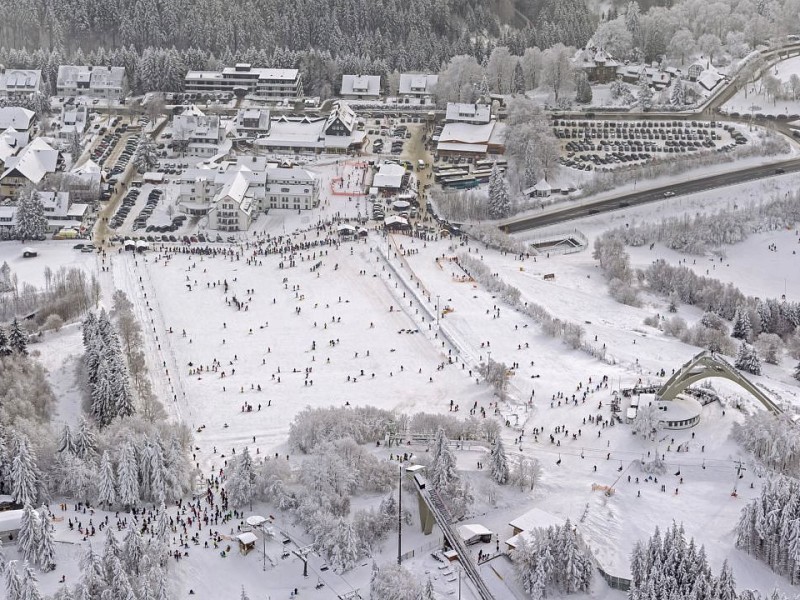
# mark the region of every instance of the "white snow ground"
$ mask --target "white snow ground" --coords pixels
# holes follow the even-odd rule
[[[543,468],[542,480],[532,493],[502,488],[493,503],[487,491],[487,472],[475,468],[487,450],[476,447],[459,452],[459,465],[473,484],[477,501],[470,522],[479,522],[498,532],[501,543],[512,534],[507,522],[535,506],[576,523],[606,570],[625,575],[632,544],[676,519],[705,546],[715,570],[726,557],[733,565],[739,587],[791,589],[787,582],[733,547],[733,529],[744,502],[758,494],[760,481],[752,467],[738,483],[738,497],[731,497],[737,461],[748,459],[728,437],[732,423],[746,417],[730,407],[708,406],[698,428],[667,434],[659,446],[670,468],[658,484],[647,482],[633,462],[655,448],[633,436],[626,425],[600,429],[583,419],[598,414],[608,417],[612,389],[656,378],[657,370],[671,371],[698,351],[642,324],[644,317],[666,309],[664,300],[646,297],[648,305],[637,310],[611,301],[589,252],[520,262],[497,252],[471,246],[506,281],[521,288],[524,297],[545,305],[555,316],[584,323],[589,340],[605,345],[617,364],[607,365],[544,336],[531,320],[518,315],[476,284],[456,280],[457,267],[444,259],[468,248],[393,236],[388,266],[383,258],[387,240],[372,232],[367,241],[328,247],[319,270],[309,270],[319,259],[320,247],[304,252],[296,267],[279,269],[280,256],[259,256],[248,265],[252,247],[217,245],[240,253],[240,257],[167,254],[157,250],[144,257],[110,253],[110,271],[100,273],[106,305],[114,289],[124,289],[135,303],[146,333],[145,342],[157,390],[174,416],[204,430],[196,435],[198,461],[205,472],[218,469],[232,447],[257,447],[260,455],[286,452],[285,441],[291,419],[306,406],[365,404],[405,411],[447,412],[450,398],[460,405],[464,417],[475,402],[493,417],[491,390],[468,373],[491,352],[494,360],[519,363],[510,388],[511,401],[499,405],[505,442],[514,462],[521,456],[537,456]],[[267,544],[267,573],[262,572],[261,548],[246,557],[195,547],[172,568],[177,598],[186,598],[190,587],[198,600],[237,597],[242,584],[255,597],[284,598],[296,586],[303,596],[326,599],[358,587],[366,597],[372,560],[341,577],[321,569],[322,560],[314,556],[309,579],[303,579],[298,558],[281,559],[282,545],[274,541]],[[799,296],[796,272],[797,257],[788,251],[796,239],[792,231],[761,234],[727,250],[726,266],[714,269],[715,276],[736,282],[747,294]],[[789,176],[766,183],[753,183],[595,217],[574,224],[590,237],[633,218],[641,219],[716,207],[788,189],[796,180]],[[56,420],[74,421],[78,404],[72,364],[81,351],[79,330],[72,325],[37,346],[61,402]],[[47,242],[38,245],[47,261],[15,259],[19,244],[0,243],[0,261],[6,257],[21,281],[43,284],[43,265],[75,264],[97,273],[99,257],[76,252],[66,243]],[[423,580],[430,575],[441,595],[456,594],[457,585],[429,555],[437,538],[422,536],[416,524],[405,529],[403,551],[417,551],[406,564]],[[42,591],[52,594],[62,573],[74,584],[80,538],[57,523],[58,570],[40,576]],[[309,228],[319,215],[274,212],[257,226],[274,234]],[[498,559],[481,567],[498,597],[521,597],[508,568]],[[798,388],[787,378],[789,360],[756,379],[796,403]],[[290,533],[299,546],[310,541],[273,507],[257,505],[253,512],[276,515],[276,528]],[[678,256],[657,245],[654,250],[632,249],[632,262],[639,267],[660,256],[674,262]],[[356,215],[358,202],[332,197],[319,213]],[[390,538],[374,561],[380,564],[394,560],[397,545]],[[220,283],[228,280],[228,295],[248,302],[246,311],[227,305]],[[190,375],[189,370],[217,358],[221,372]],[[556,393],[578,394],[578,405],[549,403]],[[623,597],[598,580],[591,597]],[[593,389],[605,374],[611,384],[580,401],[583,387]],[[548,436],[556,425],[564,425],[570,434],[551,444]],[[435,327],[436,296],[441,307],[453,308]],[[612,497],[590,490],[593,483],[615,487]],[[701,316],[699,310],[682,307],[681,315],[691,322]],[[738,395],[737,389],[713,383],[726,398]],[[315,240],[316,230],[297,234],[297,239]],[[690,444],[688,454],[673,451],[682,441]],[[305,369],[310,367],[313,385],[303,385]],[[775,242],[780,252],[766,254],[766,245]],[[450,351],[464,363],[446,364]],[[541,274],[553,272],[557,280],[544,282]],[[253,405],[253,412],[240,411],[245,401]],[[534,426],[546,432],[534,441]],[[523,444],[515,443],[524,427]],[[533,406],[525,406],[534,389]],[[698,258],[698,270],[709,263]],[[465,598],[470,587],[462,580]]]

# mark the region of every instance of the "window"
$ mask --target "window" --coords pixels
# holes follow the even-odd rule
[[[281,188],[281,192],[286,193],[290,192],[290,188]]]

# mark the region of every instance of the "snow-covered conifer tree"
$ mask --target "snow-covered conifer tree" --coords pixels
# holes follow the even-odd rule
[[[339,518],[330,534],[328,559],[333,567],[340,572],[348,571],[354,567],[359,557],[359,549],[361,545],[353,528],[351,523],[342,518]]]
[[[17,567],[17,561],[11,561],[6,565],[5,572],[5,582],[6,600],[22,600],[22,584]]]
[[[736,368],[754,375],[761,375],[761,363],[754,348],[745,342],[742,342],[735,361]]]
[[[451,483],[460,479],[456,469],[456,460],[452,451],[449,446],[449,440],[446,435],[443,428],[439,427],[434,441],[431,460],[427,479],[434,490],[440,491],[444,491]]]
[[[53,535],[53,527],[51,523],[49,512],[44,503],[39,510],[40,527],[39,544],[37,550],[35,561],[43,571],[48,572],[55,569],[55,553]]]
[[[12,322],[9,330],[8,343],[11,350],[16,354],[27,355],[27,334],[24,333],[16,317]]]
[[[796,380],[800,381],[800,363],[799,361],[795,368],[793,376]]]
[[[644,110],[651,109],[653,97],[653,92],[651,88],[645,71],[643,68],[638,81],[638,90],[637,99],[641,108]]]
[[[70,454],[76,454],[75,445],[69,425],[65,424],[62,431],[59,441],[59,445],[58,452],[66,452]]]
[[[680,107],[684,106],[685,100],[685,92],[683,83],[681,78],[678,74],[671,88],[670,101],[673,106]]]
[[[237,508],[249,504],[252,511],[252,502],[255,491],[255,481],[256,477],[252,460],[248,449],[246,447],[241,454],[234,462],[230,471],[226,485],[230,506]]]
[[[98,488],[99,493],[98,498],[100,505],[109,508],[115,504],[117,496],[115,486],[115,477],[112,463],[108,454],[108,452],[104,452],[101,458]]]
[[[41,529],[40,518],[38,514],[28,502],[24,506],[22,516],[20,522],[20,529],[18,535],[18,547],[22,556],[25,561],[34,562],[37,556],[40,545]]]
[[[503,443],[500,437],[498,436],[490,452],[490,472],[493,480],[500,485],[504,485],[509,482],[510,472],[507,458],[505,452]]]
[[[743,340],[748,340],[752,334],[752,330],[747,309],[743,307],[737,307],[733,320],[732,337]]]
[[[108,359],[101,358],[97,370],[96,381],[92,389],[92,400],[91,407],[92,413],[98,423],[102,426],[108,425],[116,415],[114,414],[113,379],[113,374],[110,368]]]
[[[11,494],[19,504],[34,504],[38,498],[39,476],[35,458],[29,445],[28,438],[20,432],[16,432],[14,440],[14,456],[12,460],[10,475],[11,483]]]
[[[41,240],[46,238],[48,223],[44,213],[44,208],[37,192],[29,194],[22,194],[19,199],[16,214],[17,224],[15,230],[15,234],[17,238],[24,242],[28,240]]]
[[[93,458],[97,453],[97,444],[95,432],[92,426],[85,417],[81,417],[77,434],[74,439],[75,452],[77,456],[86,460]]]
[[[0,326],[0,356],[8,355],[12,353],[12,350],[9,344],[9,340],[3,327]]]

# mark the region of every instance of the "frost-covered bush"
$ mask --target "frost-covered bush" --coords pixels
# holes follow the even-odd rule
[[[374,600],[428,600],[422,595],[424,590],[418,582],[418,576],[399,565],[389,564],[373,571],[370,587],[370,598]]]
[[[504,232],[497,227],[492,225],[470,225],[465,227],[465,230],[471,238],[484,244],[488,247],[502,251],[517,254],[537,254],[533,248]]]
[[[387,424],[396,418],[391,412],[367,406],[357,407],[333,407],[312,409],[308,407],[298,414],[290,425],[289,436],[289,446],[304,453],[311,453],[316,446],[326,441],[349,437],[359,444],[372,443],[383,438],[387,430]]]
[[[675,315],[669,319],[666,319],[663,324],[662,328],[665,334],[674,337],[682,337],[687,329],[687,324],[685,320],[679,316]]]
[[[773,471],[785,475],[796,477],[800,476],[800,431],[794,423],[785,416],[776,416],[766,412],[759,412],[747,418],[743,424],[734,425],[733,433],[734,437],[745,449],[753,454],[760,462]]]

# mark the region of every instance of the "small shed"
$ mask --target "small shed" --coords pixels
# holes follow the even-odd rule
[[[485,543],[491,542],[493,534],[491,531],[484,526],[479,524],[466,524],[458,527],[458,531],[460,536],[466,545],[470,545],[482,542]]]
[[[22,254],[23,258],[31,258],[36,257],[38,256],[38,252],[30,247],[27,247],[23,249]]]
[[[259,527],[268,520],[264,517],[259,515],[253,515],[246,518],[246,522],[250,527],[257,528]]]
[[[136,249],[136,243],[134,240],[130,239],[125,239],[123,243],[124,250],[129,251],[135,251]]]
[[[20,529],[23,510],[10,510],[0,512],[0,540],[5,543],[16,540]]]
[[[238,535],[237,539],[239,543],[239,550],[241,554],[246,555],[255,548],[255,544],[257,540],[257,536],[251,532],[246,532]]]
[[[346,237],[350,237],[356,235],[356,229],[354,226],[347,224],[340,224],[337,228],[337,232],[339,236]]]
[[[161,172],[147,172],[143,174],[143,179],[145,183],[156,184],[160,184],[164,183],[165,179],[165,173]]]
[[[138,240],[135,245],[136,251],[140,253],[150,249],[150,246],[148,242],[144,240]]]

